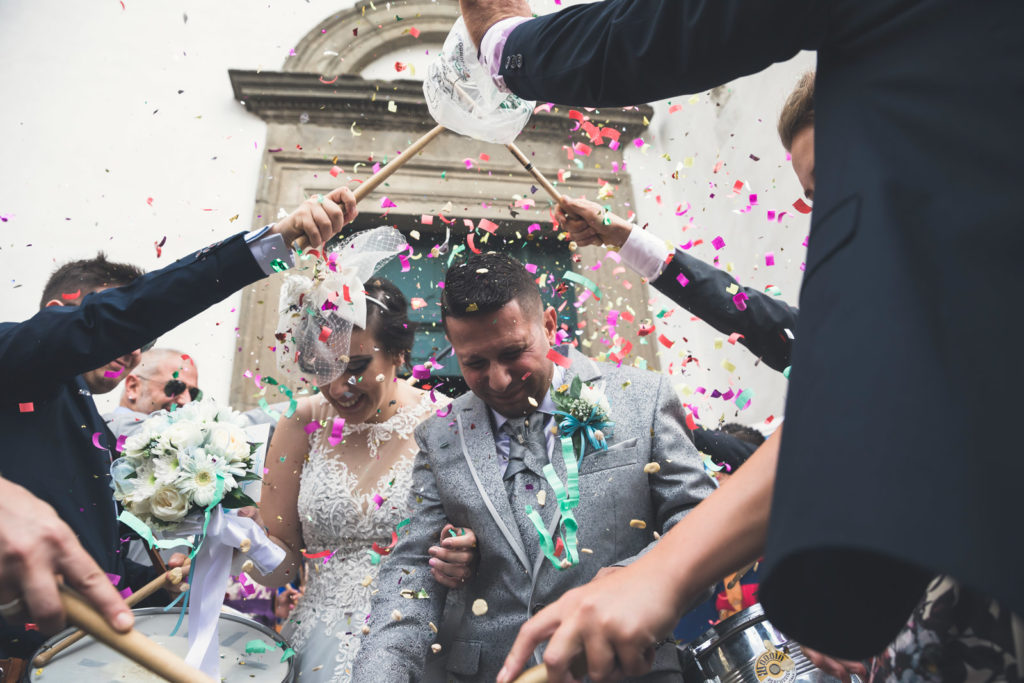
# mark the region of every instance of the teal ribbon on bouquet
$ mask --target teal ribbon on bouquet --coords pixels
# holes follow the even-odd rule
[[[554,411],[555,415],[560,416],[559,428],[562,434],[571,438],[578,432],[582,432],[585,442],[590,444],[593,450],[600,450],[607,449],[607,442],[602,433],[599,437],[598,432],[610,431],[614,427],[614,423],[606,419],[599,419],[595,417],[598,411],[597,405],[591,407],[590,414],[586,420],[581,420],[567,412],[559,410]],[[585,444],[581,442],[579,458],[582,459],[585,448]]]
[[[539,536],[540,549],[547,560],[559,571],[579,564],[579,556],[577,536],[578,524],[573,511],[580,501],[578,464],[571,436],[563,435],[561,439],[561,451],[567,475],[565,484],[560,480],[551,464],[545,465],[543,469],[544,476],[555,494],[561,516],[559,524],[565,557],[560,559],[556,554],[556,543],[552,535],[548,531],[540,514],[529,505],[525,506],[526,514],[533,524]]]

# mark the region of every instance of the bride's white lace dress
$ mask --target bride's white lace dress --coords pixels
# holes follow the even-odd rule
[[[306,553],[334,552],[328,559],[309,559],[306,590],[282,631],[296,653],[296,680],[306,683],[350,681],[352,667],[377,583],[378,566],[372,563],[372,545],[389,546],[393,529],[407,517],[407,498],[416,448],[413,432],[418,424],[447,403],[440,395],[436,404],[425,393],[417,404],[404,407],[385,423],[345,425],[343,441],[334,447],[328,442],[335,413],[329,404],[318,395],[312,417],[327,425],[311,434],[309,457],[301,472],[298,510]],[[383,457],[394,462],[370,490],[360,490],[356,475],[351,473],[345,459]]]

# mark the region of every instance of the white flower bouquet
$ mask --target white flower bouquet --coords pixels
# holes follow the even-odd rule
[[[218,617],[227,587],[232,560],[237,550],[247,556],[261,573],[270,573],[282,562],[286,554],[252,519],[239,516],[229,510],[257,504],[241,488],[245,482],[260,480],[256,455],[262,445],[247,440],[244,417],[206,398],[171,412],[162,411],[145,420],[139,433],[125,440],[123,454],[111,466],[114,496],[125,509],[118,518],[137,532],[153,547],[189,546],[192,561],[187,601],[189,617],[189,650],[185,661],[219,681]],[[170,531],[192,537],[156,540],[152,531]]]
[[[126,439],[122,456],[113,463],[114,497],[130,512],[156,531],[174,529],[191,512],[203,512],[215,499],[220,488],[220,506],[233,509],[256,504],[241,488],[241,483],[260,479],[259,473],[253,471],[253,455],[261,445],[247,441],[244,418],[228,407],[219,407],[211,398],[190,403],[173,412],[160,411],[145,421],[140,432]]]

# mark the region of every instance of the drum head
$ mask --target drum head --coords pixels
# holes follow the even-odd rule
[[[229,683],[280,683],[290,681],[292,676],[292,659],[281,662],[283,652],[288,646],[279,634],[256,622],[244,618],[222,613],[219,619],[219,631],[222,681]],[[163,679],[88,636],[57,655],[45,668],[33,668],[29,670],[29,680],[50,683],[110,683],[114,681],[159,682]],[[179,618],[176,609],[165,613],[162,608],[146,608],[133,611],[136,620],[135,629],[158,644],[184,658],[188,650],[187,613],[176,636],[169,636]],[[259,639],[267,646],[264,653],[246,654],[247,643]],[[72,629],[63,632],[46,642],[40,652],[56,644],[73,633]]]

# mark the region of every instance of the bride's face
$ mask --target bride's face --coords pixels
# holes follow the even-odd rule
[[[378,347],[371,333],[357,328],[352,333],[349,355],[350,359],[345,373],[329,384],[320,386],[320,390],[339,416],[351,423],[377,422],[388,418],[395,413],[396,387],[396,373],[400,363],[395,358]]]

